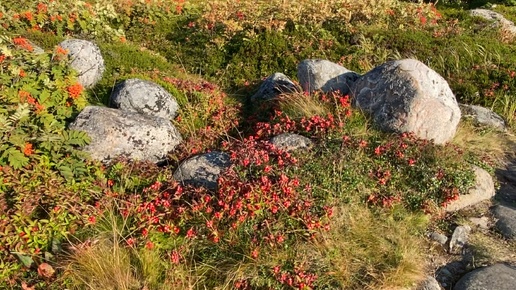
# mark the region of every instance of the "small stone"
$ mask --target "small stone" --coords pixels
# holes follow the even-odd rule
[[[174,173],[174,178],[182,183],[197,186],[201,186],[213,190],[217,189],[217,181],[220,174],[231,164],[230,156],[222,152],[215,151],[198,155],[189,158],[181,163]]]
[[[449,247],[449,252],[452,253],[456,253],[454,254],[460,253],[460,252],[467,243],[469,235],[471,229],[469,226],[465,225],[466,226],[460,226],[456,227],[454,231],[450,240]]]
[[[485,230],[489,229],[489,218],[487,217],[482,217],[478,218],[472,217],[468,220],[473,224],[481,229]]]
[[[430,238],[435,241],[444,246],[448,240],[448,237],[444,235],[437,232],[433,232],[430,234]]]
[[[270,142],[278,148],[287,151],[292,151],[300,149],[308,149],[312,147],[313,142],[308,138],[297,134],[289,133],[284,133],[273,137]]]

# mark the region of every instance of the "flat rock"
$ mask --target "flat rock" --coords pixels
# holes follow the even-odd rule
[[[360,76],[359,74],[337,64],[327,60],[317,59],[305,59],[297,66],[297,74],[300,84],[304,91],[308,92],[312,92],[320,90],[326,93],[335,91],[339,91],[343,95],[349,94],[349,90],[352,85]]]
[[[74,130],[85,131],[91,137],[91,143],[83,149],[90,154],[93,159],[101,161],[108,161],[119,156],[124,156],[135,160],[157,162],[165,160],[167,153],[172,150],[182,141],[182,137],[176,128],[166,119],[139,114],[137,113],[102,107],[94,106],[87,106],[79,115],[69,128]]]
[[[64,41],[59,44],[62,48],[68,50],[68,54],[71,67],[78,72],[78,81],[84,88],[91,88],[101,79],[105,69],[104,60],[100,50],[97,45],[89,41],[77,39],[70,39]]]
[[[277,98],[280,94],[288,94],[302,91],[301,89],[285,75],[281,73],[275,73],[268,77],[261,85],[256,93],[251,97],[251,101],[264,100],[269,100]]]
[[[501,232],[503,236],[509,239],[516,240],[516,208],[503,205],[496,205],[492,211],[494,216],[498,219],[494,226]]]
[[[421,62],[413,59],[405,59],[385,63],[375,68],[356,80],[351,89],[352,102],[355,106],[371,114],[376,125],[384,131],[405,132],[412,132],[421,139],[433,140],[438,144],[446,143],[454,137],[461,114],[456,98],[444,78]]]
[[[454,201],[447,205],[445,209],[448,212],[453,212],[464,208],[470,206],[474,205],[485,200],[489,199],[495,195],[495,189],[493,180],[491,176],[488,172],[481,168],[477,166],[473,166],[473,170],[475,175],[475,185],[468,192],[468,194],[460,195],[458,199]]]
[[[449,248],[449,252],[452,253],[460,253],[460,252],[467,243],[471,229],[469,226],[465,225],[466,226],[457,226],[454,231],[451,238],[450,237]]]
[[[292,151],[300,149],[308,149],[312,147],[313,142],[308,138],[297,134],[291,133],[285,133],[278,135],[271,138],[270,142],[278,148],[287,151]]]
[[[427,276],[421,283],[420,282],[416,288],[416,290],[441,290],[442,288],[439,283],[435,278],[431,276]]]
[[[515,289],[516,281],[516,268],[503,264],[494,264],[494,265],[477,269],[464,275],[452,289],[457,290],[511,290]]]
[[[502,117],[491,110],[487,108],[479,106],[473,105],[460,104],[459,106],[461,110],[462,116],[464,118],[471,118],[475,124],[489,127],[501,131],[506,131],[506,126],[505,122]]]
[[[122,110],[131,111],[152,116],[155,116],[167,119],[173,119],[176,115],[179,107],[177,101],[169,92],[159,85],[150,81],[138,79],[127,79],[117,84],[110,95],[111,106]]]
[[[185,184],[190,184],[196,186],[202,186],[214,190],[217,188],[217,180],[220,174],[231,164],[229,155],[225,153],[217,151],[207,153],[198,155],[189,158],[181,163],[174,173],[174,178],[179,181]]]
[[[490,221],[489,218],[484,216],[484,217],[477,218],[475,217],[470,217],[468,220],[477,227],[481,229],[485,230],[489,229],[489,225]]]

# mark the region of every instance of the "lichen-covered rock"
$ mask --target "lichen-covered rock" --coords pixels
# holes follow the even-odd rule
[[[478,125],[486,126],[500,131],[506,131],[506,126],[505,122],[502,117],[491,110],[480,106],[472,105],[460,104],[459,106],[461,110],[462,116],[464,118],[470,118]]]
[[[491,266],[480,268],[468,273],[461,278],[453,288],[455,290],[511,290],[515,289],[516,281],[516,268],[501,263],[499,264],[495,264]]]
[[[71,67],[78,72],[78,81],[84,88],[91,88],[101,79],[105,69],[104,60],[100,50],[97,45],[89,41],[77,39],[69,39],[60,43],[59,46],[68,51],[68,54]]]
[[[452,139],[455,134],[461,115],[456,99],[446,81],[441,76],[421,62],[413,59],[405,59],[385,63],[375,68],[355,81],[351,89],[352,103],[357,107],[372,115],[375,123],[382,129],[386,131],[405,132],[412,132],[419,138],[431,140],[438,144],[442,144]]]
[[[275,73],[268,77],[261,85],[256,93],[251,97],[251,101],[264,100],[270,100],[275,98],[282,94],[287,94],[291,93],[300,92],[300,88],[294,83],[285,75],[281,73]]]
[[[128,79],[121,82],[116,85],[110,97],[111,104],[113,107],[128,111],[132,111],[147,115],[161,117],[167,119],[173,119],[176,115],[179,107],[177,102],[173,96],[166,90],[162,87],[155,83],[150,81],[138,79]]]
[[[107,161],[119,156],[124,156],[136,160],[156,162],[163,161],[166,157],[167,153],[172,150],[182,141],[182,137],[176,128],[167,120],[162,118],[143,115],[137,113],[102,107],[94,106],[88,106],[80,113],[74,122],[70,125],[70,129],[85,131],[91,137],[91,143],[83,149],[90,154],[93,159],[101,161]]]
[[[495,195],[495,189],[493,179],[489,173],[483,169],[477,166],[473,166],[473,171],[475,175],[475,185],[469,190],[467,194],[460,195],[458,199],[452,202],[446,206],[445,210],[448,212],[453,212],[464,208],[470,206],[477,204],[485,200],[489,199]]]
[[[513,36],[516,35],[516,27],[513,22],[507,19],[501,14],[497,12],[491,10],[485,9],[474,9],[469,11],[470,15],[473,16],[480,17],[488,21],[492,21],[494,25],[513,35]]]
[[[494,226],[499,230],[502,235],[508,239],[516,240],[516,208],[508,206],[502,205],[498,205],[493,208],[493,215],[496,217],[497,221]]]
[[[202,186],[213,190],[217,188],[217,180],[219,176],[231,163],[230,156],[225,153],[217,151],[211,152],[194,156],[182,162],[176,170],[173,175],[176,180],[186,184],[190,184],[196,186]]]
[[[347,95],[352,84],[358,79],[360,75],[337,64],[327,60],[315,59],[307,59],[300,63],[297,68],[297,74],[300,84],[304,91],[311,92],[320,90],[326,93],[334,91],[339,91],[342,95]]]
[[[297,134],[289,133],[285,133],[278,135],[271,138],[270,142],[278,148],[287,151],[291,151],[301,149],[308,149],[312,147],[313,142],[308,138]]]

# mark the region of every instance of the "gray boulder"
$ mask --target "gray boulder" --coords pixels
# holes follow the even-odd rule
[[[90,144],[83,149],[90,154],[93,159],[103,161],[107,161],[119,156],[125,156],[132,159],[144,161],[158,162],[164,160],[168,152],[172,150],[182,141],[182,137],[176,128],[168,120],[157,117],[152,117],[132,112],[96,106],[88,106],[80,113],[74,122],[70,125],[70,129],[84,131],[89,135],[92,140]]]
[[[300,84],[304,91],[308,92],[312,92],[320,90],[326,93],[334,91],[340,91],[341,94],[345,95],[349,94],[349,90],[352,85],[360,76],[360,75],[328,60],[314,59],[309,59],[301,61],[297,68],[297,74]]]
[[[138,79],[128,79],[117,84],[110,96],[111,105],[116,108],[127,111],[131,111],[152,116],[155,116],[167,119],[173,119],[176,115],[179,107],[177,102],[173,96],[166,90],[162,87],[155,83],[150,81]]]
[[[278,135],[271,138],[270,142],[278,148],[287,151],[291,151],[299,149],[308,149],[312,147],[313,142],[308,138],[297,134],[289,133],[285,133]]]
[[[382,64],[364,75],[355,82],[351,89],[352,100],[354,105],[372,115],[375,123],[382,129],[386,131],[405,132],[412,132],[419,138],[431,140],[438,144],[442,144],[452,139],[456,131],[461,115],[456,99],[447,82],[441,76],[421,62],[413,59],[403,59],[405,60],[392,61]]]
[[[505,264],[496,264],[494,265],[477,269],[463,276],[452,289],[457,290],[511,290],[515,289],[516,281],[516,271],[515,267],[512,267]]]
[[[509,239],[516,240],[516,210],[515,208],[503,205],[498,205],[493,208],[493,212],[494,216],[498,219],[494,226],[501,232],[503,236]]]
[[[453,212],[464,208],[470,206],[477,204],[485,200],[489,199],[495,195],[495,189],[493,179],[489,173],[483,169],[477,166],[473,166],[473,170],[475,175],[475,185],[469,190],[467,194],[460,195],[458,199],[452,202],[446,206],[445,210],[448,212]]]
[[[98,46],[89,41],[77,39],[70,39],[64,41],[59,44],[62,48],[68,50],[68,54],[71,67],[78,72],[78,80],[81,85],[86,88],[91,88],[101,79],[105,69],[104,61]]]
[[[459,106],[461,110],[462,116],[464,118],[471,118],[475,124],[489,127],[501,131],[506,131],[506,126],[505,122],[502,117],[491,110],[480,106],[472,105],[460,104]]]
[[[261,85],[256,93],[251,97],[251,101],[264,100],[270,100],[275,98],[282,94],[288,94],[298,92],[302,90],[285,75],[281,73],[275,73],[268,77]]]
[[[495,27],[498,27],[509,33],[513,35],[516,35],[516,28],[513,22],[507,19],[501,14],[491,10],[485,9],[474,9],[469,11],[469,12],[471,16],[480,17],[484,19],[493,23]]]
[[[219,176],[224,170],[230,166],[230,156],[222,152],[215,151],[194,156],[182,162],[176,170],[173,175],[176,180],[186,184],[190,184],[196,186],[202,186],[214,190],[217,188],[217,180]]]

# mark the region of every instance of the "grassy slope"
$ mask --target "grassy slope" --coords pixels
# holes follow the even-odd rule
[[[268,1],[229,3],[225,1],[186,1],[181,14],[168,14],[153,9],[150,16],[157,21],[153,25],[141,23],[146,12],[134,9],[135,17],[125,21],[126,43],[113,43],[100,37],[96,38],[106,60],[107,70],[102,82],[88,94],[91,103],[106,104],[112,85],[119,80],[134,77],[153,79],[174,93],[181,103],[183,121],[176,123],[184,135],[213,149],[225,135],[203,136],[207,125],[218,128],[212,121],[209,101],[214,98],[231,107],[240,102],[247,110],[234,115],[230,111],[223,114],[239,121],[238,133],[230,137],[237,139],[251,131],[248,116],[257,112],[246,101],[262,78],[279,71],[295,79],[297,62],[306,58],[325,58],[362,73],[389,59],[413,57],[423,61],[446,78],[460,101],[490,106],[512,123],[516,108],[511,105],[516,83],[509,74],[516,69],[513,43],[500,41],[500,35],[479,19],[471,19],[463,9],[469,5],[441,5],[438,12],[428,5],[420,6],[392,0],[381,0],[376,5],[358,4],[353,1],[300,1],[289,5],[282,1]],[[390,289],[413,285],[427,270],[424,266],[424,233],[429,224],[429,218],[416,209],[429,197],[423,194],[429,184],[413,184],[410,180],[427,180],[441,166],[450,171],[450,186],[468,185],[468,177],[459,175],[468,165],[464,158],[487,167],[476,154],[488,150],[500,154],[501,142],[485,143],[503,139],[495,133],[476,130],[466,124],[456,143],[477,146],[460,156],[451,149],[440,151],[414,143],[413,152],[424,166],[417,170],[374,156],[374,147],[398,140],[400,136],[378,133],[362,114],[356,113],[346,121],[346,127],[315,138],[316,146],[310,153],[296,155],[301,164],[284,171],[312,186],[316,200],[333,207],[335,212],[329,231],[321,231],[319,238],[311,240],[294,233],[284,246],[269,248],[263,245],[265,253],[251,260],[249,228],[237,235],[242,242],[237,245],[204,241],[190,243],[183,236],[163,240],[159,233],[150,233],[157,248],[149,252],[144,249],[144,240],[131,227],[131,222],[106,214],[98,224],[79,236],[101,241],[96,245],[72,257],[72,281],[82,286],[101,270],[90,266],[104,263],[118,279],[98,278],[106,283],[116,282],[117,286],[99,285],[96,289],[140,289],[145,285],[151,289],[167,289],[215,287],[233,288],[238,283],[247,283],[252,288],[290,288],[270,270],[276,266],[296,280],[310,272],[319,278],[312,286],[325,289],[342,288]],[[148,172],[123,166],[106,172],[106,177],[115,180],[115,189],[124,198],[151,185],[155,179],[170,180],[170,171],[152,167]],[[49,50],[64,37],[20,29],[16,30]],[[409,192],[412,197],[393,207],[369,207],[364,201],[378,192],[387,202]],[[22,280],[38,282],[39,287],[62,287],[63,280],[41,281],[33,271],[32,275],[10,274],[16,285]],[[387,189],[379,186],[371,176],[371,170],[392,170],[393,176]],[[217,84],[227,95],[191,89],[202,77]],[[136,251],[121,246],[134,234],[143,242]],[[177,265],[168,262],[177,249],[183,250],[184,262]],[[166,77],[186,79],[195,83],[182,86],[165,81]],[[342,135],[350,136],[355,143],[342,151]],[[303,115],[303,108],[282,105],[281,109]],[[331,104],[313,104],[309,99],[307,104],[320,105],[324,111],[335,113]],[[509,15],[514,12],[512,7],[498,8]],[[111,259],[105,259],[107,251],[117,252]],[[179,154],[184,157],[193,152],[188,148]],[[368,145],[363,149],[358,141],[365,141]],[[336,160],[330,167],[327,160]],[[52,265],[63,263],[59,258]]]

